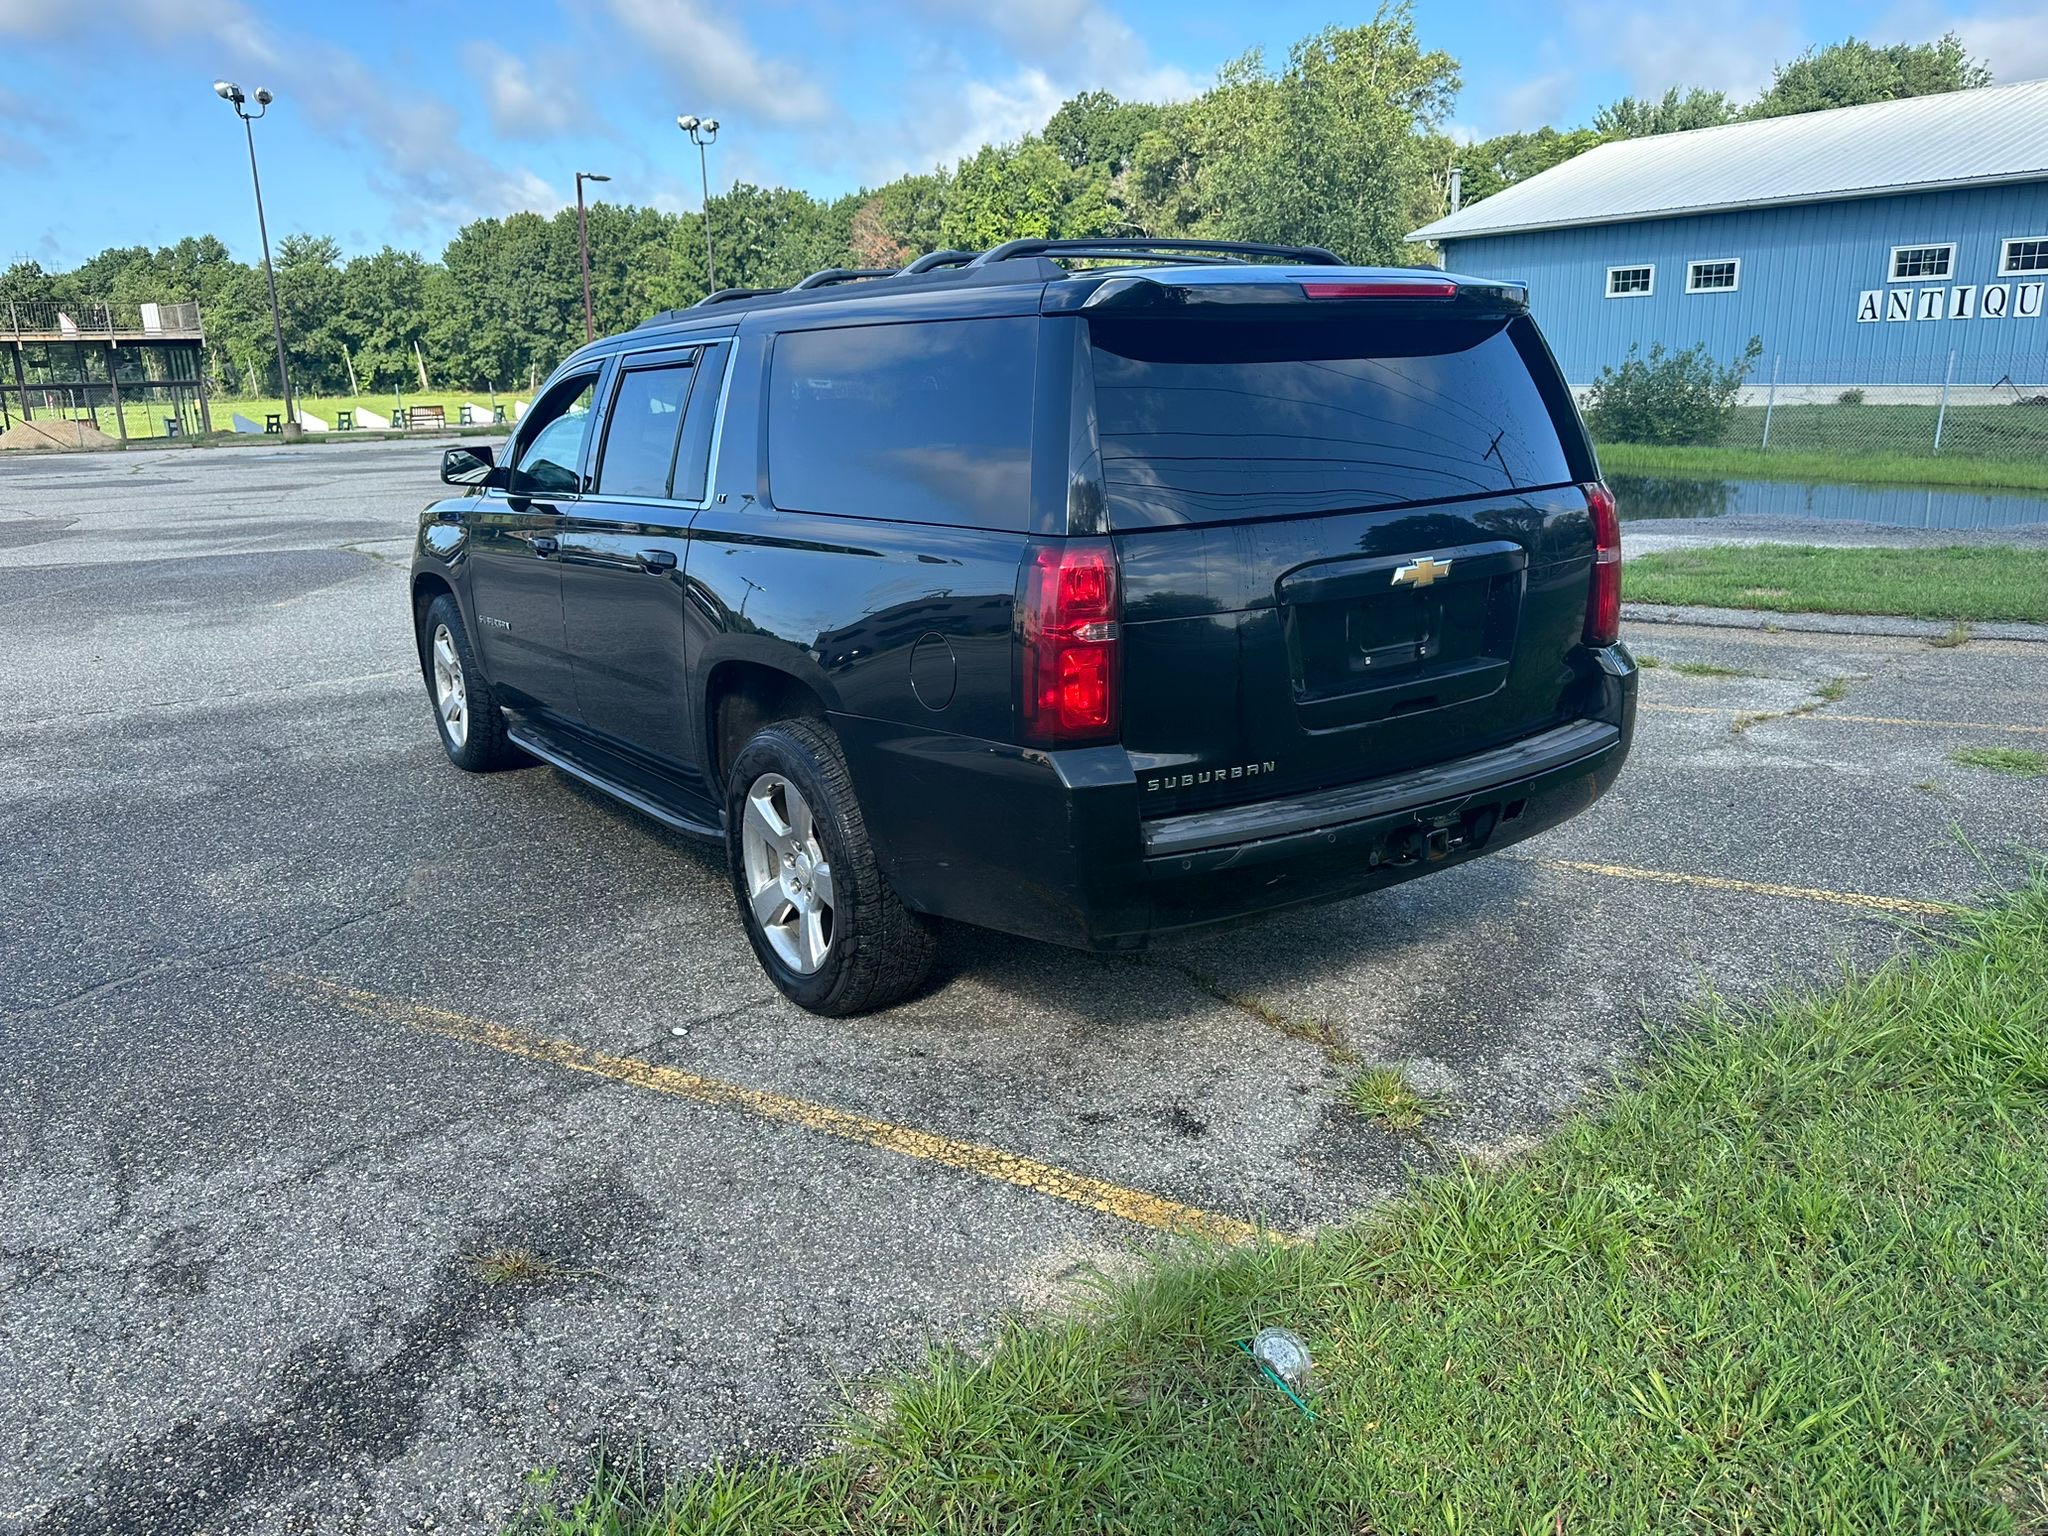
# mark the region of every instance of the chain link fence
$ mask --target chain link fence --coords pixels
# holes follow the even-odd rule
[[[1824,454],[1843,457],[1916,456],[2048,461],[2048,334],[2038,347],[2007,352],[1953,351],[1933,356],[1874,361],[1869,357],[1821,357],[1766,351],[1742,390],[1718,445],[1774,453]]]

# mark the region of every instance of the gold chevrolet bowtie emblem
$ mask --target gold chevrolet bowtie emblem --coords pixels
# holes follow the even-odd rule
[[[1392,585],[1411,585],[1418,588],[1426,587],[1449,573],[1452,564],[1450,560],[1439,561],[1428,556],[1397,567],[1392,574]]]

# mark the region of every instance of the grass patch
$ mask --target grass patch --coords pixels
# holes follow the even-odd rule
[[[1945,634],[1930,639],[1928,643],[1931,647],[1945,649],[1958,648],[1967,644],[1972,639],[1972,631],[1969,624],[1957,620]]]
[[[529,1527],[556,1536],[850,1532],[1401,1533],[2014,1531],[2048,1521],[2048,877],[2038,877],[1990,913],[1961,917],[1949,941],[1818,992],[1745,1007],[1718,1001],[1595,1114],[1571,1120],[1522,1161],[1428,1178],[1366,1220],[1304,1243],[1221,1252],[1175,1249],[1084,1317],[1009,1326],[986,1352],[941,1351],[818,1459],[728,1465],[695,1480],[651,1490],[609,1473],[583,1497],[541,1504]],[[1318,1361],[1311,1423],[1262,1380],[1233,1342],[1270,1323],[1300,1331]]]
[[[1681,661],[1672,664],[1672,670],[1687,676],[1722,679],[1747,677],[1753,675],[1743,670],[1714,663],[1691,661]]]
[[[1949,761],[1958,766],[1985,770],[2022,778],[2048,777],[2048,756],[2036,751],[1998,746],[1975,746],[1949,752]]]
[[[1800,447],[1786,442],[1774,423],[1773,446],[1768,452],[1742,447],[1603,443],[1598,449],[1602,470],[1612,474],[1717,479],[1751,479],[2012,492],[2048,491],[2048,448],[2001,454],[1952,453],[1945,450],[1941,455],[1870,451],[1870,444]]]
[[[1960,621],[2023,620],[2048,623],[2048,550],[1990,546],[1946,546],[1930,548],[1839,548],[1786,544],[1704,546],[1651,552],[1631,559],[1623,568],[1624,595],[1632,602],[1770,609],[1787,612],[1888,615]]]
[[[488,1285],[538,1284],[560,1277],[567,1272],[552,1260],[524,1248],[493,1248],[470,1256],[468,1260],[479,1280]]]
[[[1850,680],[1845,677],[1835,677],[1817,686],[1811,696],[1800,704],[1783,710],[1750,712],[1738,712],[1731,723],[1731,732],[1740,736],[1758,724],[1779,720],[1796,718],[1814,713],[1826,704],[1839,702],[1846,696]]]
[[[1360,1114],[1392,1132],[1411,1135],[1420,1130],[1432,1106],[1430,1100],[1413,1088],[1401,1070],[1383,1066],[1366,1068],[1351,1076],[1344,1089],[1344,1100]]]

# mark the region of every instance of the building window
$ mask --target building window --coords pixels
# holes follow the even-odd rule
[[[1654,280],[1654,265],[1613,267],[1607,268],[1607,298],[1647,296],[1653,292]]]
[[[2009,276],[2048,273],[2048,236],[2032,236],[2009,239],[2003,242],[1999,276]]]
[[[1896,247],[1891,249],[1889,281],[1896,282],[1927,280],[1945,280],[1952,275],[1956,245],[1946,244]]]
[[[1688,265],[1686,291],[1692,293],[1724,292],[1737,290],[1739,286],[1740,258],[1691,261]]]

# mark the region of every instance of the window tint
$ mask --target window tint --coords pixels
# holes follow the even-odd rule
[[[621,376],[607,420],[596,489],[605,495],[667,498],[680,426],[696,369],[688,361],[668,365],[627,370]]]
[[[1267,326],[1179,325],[1155,321],[1095,322],[1093,359],[1104,482],[1114,527],[1218,521],[1363,508],[1562,484],[1574,478],[1556,427],[1512,331],[1498,322],[1390,319]]]
[[[1018,317],[888,325],[785,333],[776,338],[772,369],[769,432],[770,486],[775,505],[786,509],[1019,530],[1027,527],[1036,318]]]
[[[540,399],[523,424],[510,488],[515,495],[574,495],[581,489],[578,471],[597,375],[568,379]]]
[[[715,344],[700,353],[695,369],[696,379],[691,394],[675,462],[671,495],[676,500],[694,502],[705,500],[711,447],[721,403],[722,385],[729,347]]]

